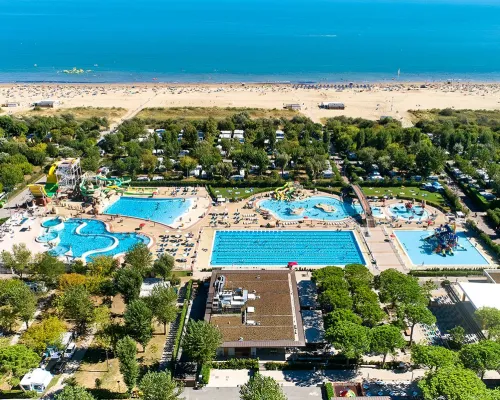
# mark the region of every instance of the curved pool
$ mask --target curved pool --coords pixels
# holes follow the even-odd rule
[[[283,220],[297,220],[304,219],[325,220],[329,221],[346,219],[348,217],[362,213],[362,207],[357,204],[347,203],[331,197],[318,196],[314,196],[303,200],[285,201],[271,199],[263,200],[258,204],[259,207],[272,213],[277,218]]]
[[[405,204],[397,204],[389,207],[389,209],[391,216],[405,220],[414,220],[418,221],[425,220],[429,218],[429,213],[423,207],[414,205],[412,208],[407,208]]]
[[[103,222],[98,220],[78,219],[67,219],[64,224],[64,229],[58,232],[60,240],[57,246],[50,251],[51,254],[58,256],[65,255],[71,250],[73,257],[79,258],[83,258],[87,261],[91,261],[92,256],[101,255],[108,255],[113,256],[127,252],[130,248],[139,243],[149,244],[150,239],[143,235],[135,233],[119,233],[109,232]]]

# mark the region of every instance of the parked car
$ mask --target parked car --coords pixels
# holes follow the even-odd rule
[[[63,355],[64,359],[71,359],[73,356],[76,350],[76,344],[73,342],[71,342],[65,350]]]

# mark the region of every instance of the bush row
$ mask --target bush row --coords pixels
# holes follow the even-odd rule
[[[243,359],[233,358],[235,359],[230,359],[226,361],[216,362],[211,362],[211,367],[215,369],[259,369],[259,359]]]
[[[186,300],[185,299],[180,313],[179,319],[180,317],[179,324],[178,331],[177,331],[174,343],[174,347],[172,355],[172,361],[175,362],[177,358],[179,352],[182,335],[185,321],[188,309],[188,301]]]
[[[107,389],[99,388],[101,389],[93,388],[91,389],[87,389],[88,392],[96,399],[100,399],[104,400],[111,399],[129,399],[130,395],[126,393],[113,392]]]
[[[443,195],[448,201],[451,205],[454,211],[460,211],[466,213],[467,211],[462,205],[458,196],[446,186],[444,188]]]
[[[497,259],[500,258],[500,245],[496,244],[488,235],[479,228],[477,226],[474,221],[470,220],[467,220],[467,226],[476,233],[477,233],[479,237],[482,242],[497,258]]]
[[[496,209],[491,209],[487,210],[487,215],[488,217],[492,222],[495,227],[495,228],[500,227],[500,208],[494,208]]]

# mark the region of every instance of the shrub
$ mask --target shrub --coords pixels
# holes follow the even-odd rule
[[[172,359],[174,362],[177,358],[179,351],[180,344],[184,327],[184,324],[186,317],[188,309],[188,302],[189,301],[185,300],[179,317],[180,318],[179,323],[178,331],[177,331],[174,343],[174,349],[172,355]]]
[[[210,363],[205,363],[202,365],[201,372],[201,377],[202,375],[201,382],[202,384],[207,385],[209,382],[211,366]]]
[[[451,277],[472,276],[479,276],[483,275],[483,269],[448,269],[444,268],[442,269],[416,270],[412,270],[409,274],[416,277],[443,277],[447,276]]]
[[[467,227],[476,233],[483,244],[498,258],[500,257],[500,245],[496,244],[488,235],[479,228],[477,226],[474,221],[470,220],[467,220]]]
[[[334,391],[334,389],[332,384],[333,383],[327,382],[324,387],[325,389],[325,395],[327,400],[329,400],[333,398],[335,394]]]

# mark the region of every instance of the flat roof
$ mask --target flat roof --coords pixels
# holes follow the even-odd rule
[[[476,309],[484,307],[490,307],[500,309],[500,285],[495,284],[491,283],[481,283],[463,282],[459,282],[459,285],[465,295]]]
[[[305,346],[305,341],[300,309],[296,278],[293,271],[285,270],[226,270],[216,269],[212,273],[205,314],[205,320],[211,324],[218,326],[223,336],[222,348],[247,347],[298,347]],[[221,274],[226,278],[224,290],[233,290],[241,288],[256,296],[255,300],[249,299],[243,307],[242,311],[250,307],[254,307],[254,312],[247,314],[247,319],[255,321],[258,325],[243,325],[242,313],[229,313],[225,314],[215,313],[212,307],[215,290],[214,283]]]

